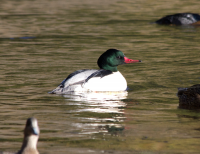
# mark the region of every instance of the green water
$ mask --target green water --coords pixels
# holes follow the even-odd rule
[[[200,52],[200,29],[192,27],[159,26],[151,23],[164,15],[181,12],[190,12],[199,13],[198,1],[191,2],[187,1],[181,2],[177,0],[173,1],[133,1],[129,0],[121,1],[113,0],[109,1],[87,0],[83,1],[77,0],[73,2],[61,0],[55,1],[46,0],[38,1],[14,0],[10,1],[2,1],[0,8],[0,80],[0,111],[0,151],[9,151],[14,152],[20,149],[23,136],[22,132],[27,118],[33,116],[38,119],[41,132],[38,147],[41,154],[48,153],[71,154],[94,153],[103,153],[130,154],[134,153],[149,154],[165,153],[170,154],[197,154],[200,150],[200,112],[178,109],[177,87],[185,87],[200,83]],[[46,93],[57,87],[57,85],[71,73],[76,70],[87,68],[98,69],[96,62],[101,54],[109,48],[121,49],[128,58],[135,59],[141,59],[142,63],[118,66],[118,69],[126,79],[130,90],[123,94],[79,94],[75,96],[70,95],[60,96]]]

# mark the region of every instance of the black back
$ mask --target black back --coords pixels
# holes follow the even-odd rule
[[[101,77],[102,78],[113,73],[112,71],[108,70],[101,69],[91,74],[85,81],[86,82],[92,78],[93,77]]]

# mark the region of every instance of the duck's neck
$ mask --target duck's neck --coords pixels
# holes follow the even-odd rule
[[[107,65],[106,65],[102,67],[102,69],[109,70],[113,72],[117,72],[118,71],[117,68],[117,67],[112,66],[114,67]]]
[[[17,154],[21,154],[25,151],[32,151],[33,152],[34,150],[34,154],[39,154],[37,149],[37,145],[38,137],[37,135],[30,135],[32,136],[24,137],[24,138],[22,146],[20,150]]]

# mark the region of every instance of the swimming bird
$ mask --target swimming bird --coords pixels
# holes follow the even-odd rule
[[[188,88],[178,88],[178,93],[177,93],[179,100],[179,106],[180,108],[184,108],[195,109],[200,108],[200,84],[195,84],[197,85],[194,85]]]
[[[200,25],[200,16],[199,14],[187,13],[177,13],[179,14],[168,15],[156,21],[157,24],[166,25]]]
[[[21,148],[18,152],[17,154],[39,154],[38,150],[37,149],[37,143],[39,136],[40,131],[38,125],[37,119],[32,117],[32,118],[27,119],[26,125],[24,131],[24,136],[23,143]]]
[[[49,93],[54,94],[63,94],[68,92],[77,91],[83,92],[90,91],[125,91],[127,88],[127,83],[125,79],[122,74],[118,71],[117,66],[119,65],[131,63],[141,62],[141,60],[136,60],[128,59],[120,50],[114,49],[109,49],[100,56],[97,62],[98,65],[100,69],[99,70],[93,69],[84,69],[76,71],[72,73],[65,79],[64,79],[58,87]]]
[[[28,118],[26,124],[24,131],[24,136],[23,143],[21,148],[17,153],[7,152],[0,152],[0,154],[39,154],[38,150],[37,149],[37,143],[39,136],[40,131],[38,125],[37,119],[35,118]]]

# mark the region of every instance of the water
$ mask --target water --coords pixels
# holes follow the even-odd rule
[[[0,151],[16,151],[21,147],[22,133],[27,118],[33,116],[38,119],[41,132],[38,147],[39,153],[71,153],[75,154],[84,153],[111,153],[122,154],[137,153],[142,154],[171,153],[199,153],[200,129],[199,123],[200,115],[198,111],[178,109],[177,87],[185,87],[200,83],[199,67],[200,63],[199,45],[200,37],[199,28],[189,27],[160,26],[150,23],[168,14],[183,12],[190,12],[199,13],[198,1],[189,2],[169,1],[119,1],[115,0],[107,1],[65,1],[61,0],[57,1],[16,1],[2,1],[0,8],[1,23],[0,28],[0,43],[1,47],[0,54],[0,84],[1,95],[0,108]],[[119,70],[126,78],[130,90],[126,93],[92,93],[69,95],[52,95],[47,93],[56,87],[69,74],[78,69],[90,68],[98,69],[96,62],[99,56],[109,48],[115,48],[123,51],[128,58],[135,59],[141,59],[142,63],[119,66]]]

